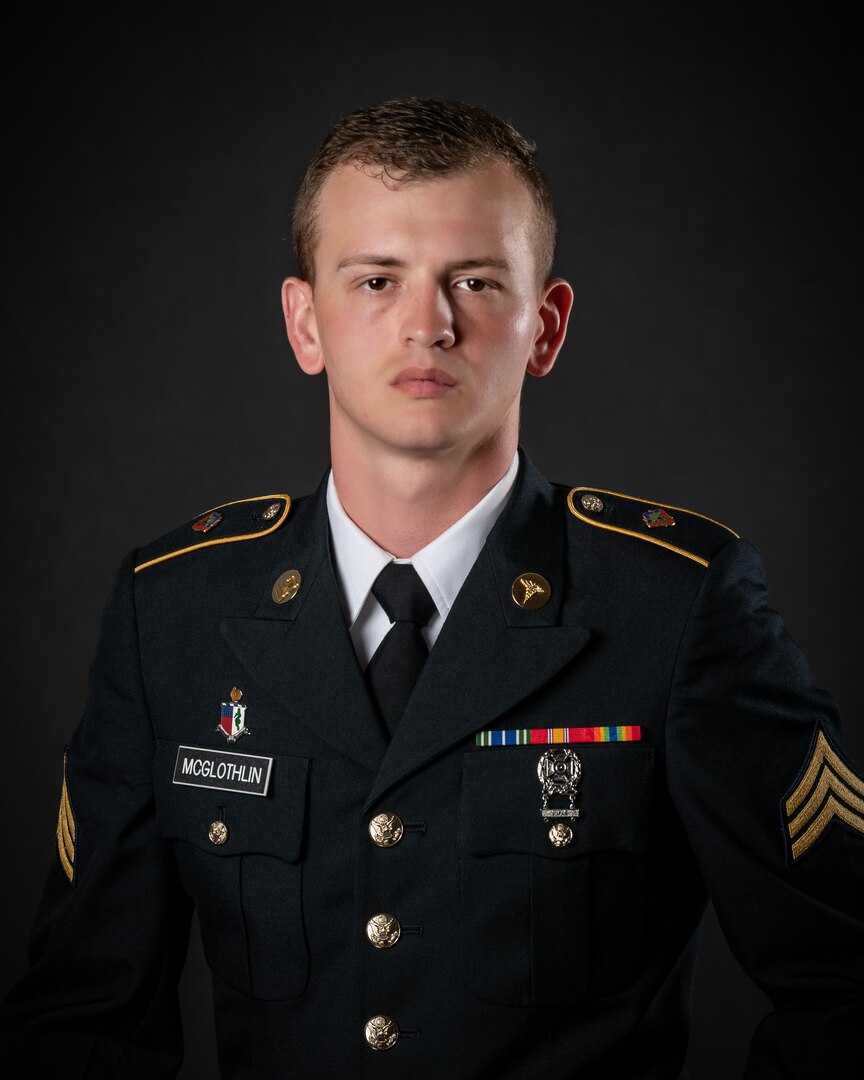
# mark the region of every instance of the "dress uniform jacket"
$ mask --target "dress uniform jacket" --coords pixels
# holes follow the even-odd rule
[[[194,904],[213,981],[221,1070],[231,1080],[363,1078],[534,1080],[683,1077],[690,989],[703,913],[710,894],[735,956],[776,1006],[755,1033],[746,1075],[758,1079],[860,1077],[864,983],[864,785],[839,745],[837,712],[767,602],[759,560],[749,544],[709,518],[615,494],[549,484],[524,457],[514,490],[456,600],[392,739],[382,729],[351,644],[329,555],[325,491],[293,501],[282,495],[228,505],[136,553],[120,570],[107,610],[84,717],[66,752],[56,863],[33,931],[31,969],[4,1003],[5,1060],[17,1077],[173,1077],[183,1052],[175,987]],[[570,787],[549,795],[556,768]]]

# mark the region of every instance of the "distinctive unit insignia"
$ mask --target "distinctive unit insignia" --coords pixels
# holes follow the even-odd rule
[[[245,715],[247,707],[238,703],[243,693],[235,687],[230,693],[231,703],[222,702],[220,722],[215,731],[224,733],[228,742],[234,744],[241,736],[251,734],[249,730],[245,725]]]
[[[526,572],[517,577],[513,582],[511,588],[511,596],[517,605],[528,610],[536,610],[546,605],[551,597],[551,587],[547,579],[537,572]]]
[[[675,526],[675,518],[662,508],[654,508],[643,512],[642,516],[644,521],[648,528],[665,527]]]
[[[836,817],[859,833],[864,834],[864,780],[845,764],[820,728],[803,776],[785,800],[784,808],[793,861],[805,853],[822,835]]]
[[[261,520],[266,521],[270,521],[277,516],[281,508],[281,504],[277,502],[272,502],[261,514]]]
[[[582,772],[581,758],[573,751],[568,749],[554,749],[543,753],[538,761],[537,773],[542,789],[542,806],[541,815],[544,820],[556,819],[569,819],[572,824],[580,815],[580,810],[574,805]],[[557,847],[567,846],[572,840],[572,829],[558,820],[549,831],[550,842]],[[568,806],[553,807],[549,805],[551,798],[567,796]]]
[[[222,515],[214,511],[202,517],[192,525],[192,530],[207,533],[222,521]]]

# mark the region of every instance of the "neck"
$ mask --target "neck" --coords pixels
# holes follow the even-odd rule
[[[383,453],[362,459],[354,452],[344,452],[337,439],[331,439],[333,476],[340,501],[348,516],[379,546],[397,558],[409,558],[445,531],[478,503],[509,469],[516,447],[516,434],[510,439],[494,439],[470,452],[418,455]]]

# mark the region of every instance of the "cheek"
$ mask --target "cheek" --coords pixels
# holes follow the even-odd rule
[[[369,353],[372,344],[368,335],[363,333],[356,321],[344,318],[329,318],[323,328],[319,327],[319,340],[326,370],[331,380],[345,381],[361,375],[365,356]]]
[[[491,320],[483,329],[484,351],[486,355],[490,378],[502,383],[521,382],[532,350],[534,337],[534,313],[526,310],[515,313],[508,318]]]
[[[325,359],[344,365],[350,361],[352,369],[363,362],[365,357],[373,357],[379,352],[386,333],[386,322],[380,310],[370,309],[370,305],[358,304],[350,305],[332,304],[319,308],[318,333]]]

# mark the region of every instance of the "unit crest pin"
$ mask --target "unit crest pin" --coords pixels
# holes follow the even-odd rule
[[[645,510],[642,515],[645,525],[649,528],[666,527],[670,527],[676,524],[674,517],[661,507]]]
[[[580,810],[574,805],[582,772],[581,760],[574,751],[564,748],[556,748],[543,753],[538,761],[537,773],[542,789],[542,806],[541,815],[544,820],[554,822],[549,831],[549,840],[555,847],[566,847],[573,841],[573,829],[564,822],[568,819],[573,823],[580,817]],[[568,805],[556,807],[548,805],[552,796],[567,796]]]
[[[212,511],[198,519],[191,527],[195,531],[206,533],[211,530],[222,521],[222,515],[216,511]]]
[[[242,691],[235,687],[230,691],[231,703],[222,702],[220,722],[215,731],[224,733],[229,744],[236,742],[241,736],[251,734],[245,723],[245,714],[248,706],[238,704],[243,695]]]

